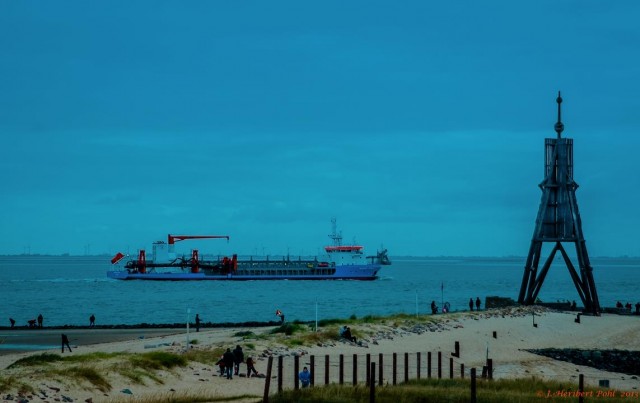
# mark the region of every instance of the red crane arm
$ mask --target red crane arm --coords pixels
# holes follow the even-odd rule
[[[168,237],[168,244],[172,245],[173,243],[189,239],[207,239],[222,238],[226,238],[228,242],[230,238],[230,237],[226,235],[221,236],[217,235],[213,236],[205,235],[200,236],[184,235],[173,235],[169,234]]]

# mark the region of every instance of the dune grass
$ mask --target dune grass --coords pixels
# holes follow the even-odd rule
[[[0,393],[3,393],[14,390],[20,393],[26,394],[27,393],[34,393],[34,388],[16,377],[17,376],[8,376],[0,375]]]
[[[477,380],[477,402],[485,402],[510,403],[514,402],[527,403],[538,403],[542,400],[553,402],[577,401],[577,397],[567,397],[567,395],[554,395],[557,391],[570,393],[577,391],[577,384],[541,380],[536,378],[488,381]],[[377,402],[387,403],[422,402],[470,402],[470,381],[461,379],[452,380],[448,379],[422,379],[395,386],[376,387],[375,396]],[[270,396],[270,402],[282,403],[295,402],[341,403],[362,402],[369,402],[370,389],[366,385],[350,386],[332,385],[298,390],[287,390],[281,393]],[[585,398],[590,402],[619,402],[628,400],[621,397],[597,397],[597,390],[586,388],[585,393],[590,391],[594,396]]]

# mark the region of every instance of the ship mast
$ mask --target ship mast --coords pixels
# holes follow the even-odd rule
[[[333,242],[333,246],[341,246],[342,242],[342,233],[337,231],[337,222],[335,217],[331,219],[332,225],[332,234],[328,235]]]

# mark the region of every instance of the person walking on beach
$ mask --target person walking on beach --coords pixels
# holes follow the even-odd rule
[[[95,318],[94,314],[92,314],[89,319],[90,321],[89,327],[91,328],[95,327]]]
[[[224,354],[223,356],[223,360],[225,365],[225,370],[227,379],[232,379],[233,373],[233,368],[235,360],[235,355],[231,352],[230,348],[227,348],[227,350]]]
[[[281,324],[284,324],[285,318],[284,314],[278,309],[277,311],[276,309],[276,316],[279,316],[281,321]]]
[[[470,298],[469,303],[470,312],[471,311],[473,311],[474,303],[473,298]]]
[[[39,314],[37,318],[38,326],[38,328],[42,328],[43,326],[43,318],[42,314]]]
[[[301,372],[299,374],[299,379],[303,388],[307,388],[310,385],[311,375],[306,366],[305,366]]]
[[[479,297],[477,297],[475,303],[477,312],[478,310],[479,312],[481,305],[481,301]]]
[[[196,314],[195,318],[196,332],[199,332],[200,322],[199,314]]]
[[[69,352],[72,352],[71,348],[69,344],[69,340],[66,334],[61,334],[62,348],[62,353],[64,353],[65,344],[69,350]]]
[[[247,369],[247,378],[250,378],[252,371],[255,376],[259,375],[259,374],[255,368],[255,366],[254,368],[255,363],[252,358],[253,357],[247,357],[246,361]]]
[[[431,306],[432,314],[437,314],[438,309],[436,304],[435,301],[432,301]]]
[[[240,364],[244,362],[244,356],[243,351],[240,345],[237,345],[235,349],[233,350],[234,358],[234,374],[237,375],[239,374],[239,370]]]
[[[9,318],[10,324],[11,326],[9,327],[14,328],[15,324],[15,320],[13,318]]]

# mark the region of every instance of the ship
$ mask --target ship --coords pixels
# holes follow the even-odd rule
[[[229,235],[168,235],[167,242],[161,241],[154,242],[152,246],[152,259],[148,259],[145,250],[139,250],[137,257],[127,259],[123,253],[118,253],[110,260],[115,269],[107,271],[107,278],[122,280],[187,281],[196,280],[225,280],[230,281],[263,280],[376,280],[382,267],[391,264],[386,249],[378,250],[375,255],[365,256],[363,246],[355,244],[342,245],[342,236],[337,230],[333,219],[333,231],[329,236],[333,242],[324,248],[325,254],[311,258],[292,258],[288,255],[281,258],[253,257],[239,259],[237,254],[206,259],[201,259],[198,250],[192,250],[190,256],[178,256],[175,251],[175,242],[193,239],[230,239]]]

